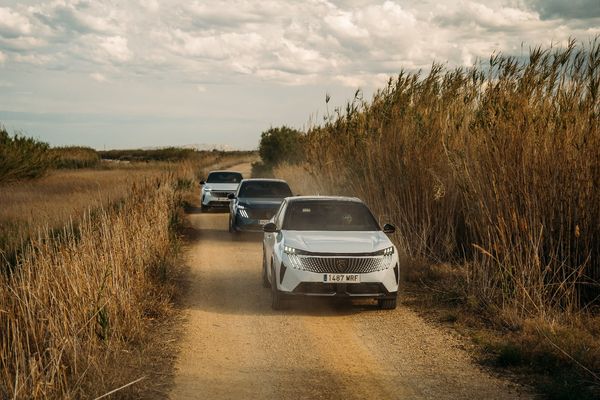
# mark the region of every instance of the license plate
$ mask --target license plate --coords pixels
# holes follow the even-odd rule
[[[218,201],[229,201],[229,199],[225,197],[219,197],[215,200]]]
[[[358,274],[324,274],[323,277],[323,282],[332,283],[360,283],[360,275]]]
[[[259,220],[260,225],[264,225],[268,223],[269,221],[270,220],[266,220],[262,219],[264,220]]]

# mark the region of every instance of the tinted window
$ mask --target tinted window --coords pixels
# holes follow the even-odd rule
[[[292,195],[290,188],[285,182],[271,181],[247,181],[242,184],[239,190],[238,197],[255,198],[281,198],[288,197]]]
[[[328,201],[318,200],[315,201],[290,202],[286,210],[283,226],[283,229],[290,230],[300,230],[305,231],[309,230],[344,231],[372,231],[379,230],[379,226],[368,208],[363,203],[344,201]]]
[[[213,172],[208,175],[207,183],[239,183],[243,178],[241,174],[236,172]]]

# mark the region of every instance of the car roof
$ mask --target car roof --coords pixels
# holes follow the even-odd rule
[[[323,201],[345,201],[350,202],[363,203],[363,201],[357,197],[339,196],[324,196],[314,195],[312,196],[301,196],[287,197],[285,200],[289,203],[301,202],[306,201],[316,201],[314,200]]]
[[[237,171],[231,170],[211,170],[213,171],[209,171],[208,174],[215,173],[236,173],[241,175],[241,173]]]
[[[275,182],[282,182],[287,184],[287,182],[285,180],[281,179],[263,178],[246,178],[248,179],[243,179],[242,182],[255,181]]]

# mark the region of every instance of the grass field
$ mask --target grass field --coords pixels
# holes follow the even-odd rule
[[[0,187],[0,233],[3,257],[0,272],[0,384],[0,399],[94,398],[133,382],[138,382],[117,392],[119,398],[146,398],[150,396],[165,396],[159,365],[168,361],[174,354],[163,354],[163,349],[169,349],[171,336],[164,335],[162,327],[173,312],[174,278],[177,274],[178,239],[177,234],[184,199],[199,195],[198,178],[206,173],[206,168],[217,164],[221,167],[256,159],[255,155],[224,154],[197,162],[171,163],[118,164],[108,169],[53,170],[41,179],[22,181]]]
[[[77,223],[86,211],[108,206],[124,198],[135,182],[158,178],[164,173],[164,168],[157,166],[146,166],[137,168],[115,168],[104,170],[53,170],[46,176],[38,180],[24,181],[9,185],[5,185],[0,188],[0,247],[7,257],[12,257],[19,247],[41,229],[55,230],[61,228],[70,221]]]

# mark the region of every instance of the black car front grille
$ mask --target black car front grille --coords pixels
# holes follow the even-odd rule
[[[278,210],[274,209],[263,209],[257,208],[255,209],[251,208],[246,208],[246,211],[250,219],[262,219],[267,220],[271,219],[276,212]]]
[[[211,192],[212,196],[216,197],[227,198],[229,194],[233,193],[234,192],[224,191],[213,191]]]
[[[301,282],[294,290],[293,292],[299,294],[320,294],[324,295],[331,294],[335,294],[337,289],[335,284],[322,283],[314,282]]]
[[[324,257],[290,254],[288,256],[292,267],[309,272],[320,273],[369,273],[383,270],[387,268],[391,267],[392,259],[392,255],[386,255],[366,257]]]
[[[317,295],[380,295],[388,295],[389,293],[383,284],[374,282],[351,284],[337,284],[314,282],[301,282],[293,291],[294,294]]]

